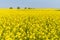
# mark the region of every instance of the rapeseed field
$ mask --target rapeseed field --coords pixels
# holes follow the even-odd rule
[[[0,40],[60,40],[60,11],[58,11],[54,9],[55,10],[49,9],[0,9]]]

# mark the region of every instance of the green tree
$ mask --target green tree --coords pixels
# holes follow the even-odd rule
[[[11,9],[13,9],[13,7],[8,8]]]
[[[17,9],[20,9],[20,7],[17,7]]]
[[[27,9],[27,7],[24,8]]]

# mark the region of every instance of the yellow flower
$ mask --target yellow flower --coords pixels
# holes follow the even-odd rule
[[[11,39],[9,35],[6,35],[5,40],[13,40],[12,37]]]
[[[24,40],[20,38],[19,40]]]
[[[32,38],[32,35],[30,35],[30,38]]]

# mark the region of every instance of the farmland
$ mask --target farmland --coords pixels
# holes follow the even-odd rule
[[[60,40],[60,11],[56,11],[55,9],[40,9],[42,10],[38,9],[18,9],[20,10],[16,9],[0,9],[0,40]]]

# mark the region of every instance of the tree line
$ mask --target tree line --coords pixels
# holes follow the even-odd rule
[[[34,8],[26,7],[23,9],[36,9]],[[9,7],[9,9],[13,9],[13,7]],[[20,9],[20,7],[17,7],[17,9]]]

